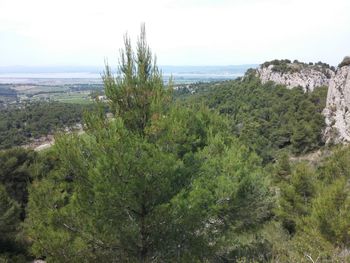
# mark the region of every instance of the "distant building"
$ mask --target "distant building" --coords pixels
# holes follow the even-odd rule
[[[107,97],[104,95],[101,95],[97,96],[97,98],[98,101],[106,102],[107,101]]]

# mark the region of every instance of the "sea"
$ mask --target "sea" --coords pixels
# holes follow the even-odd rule
[[[76,66],[65,66],[32,67],[16,66],[14,67],[0,67],[0,84],[25,84],[25,83],[46,85],[51,84],[57,85],[81,83],[93,84],[97,84],[102,82],[101,76],[103,75],[104,68],[92,66],[88,67]],[[244,75],[249,68],[255,68],[259,65],[253,64],[248,64],[244,65],[216,66],[161,66],[159,67],[162,73],[165,83],[171,78],[175,84],[188,84],[200,82],[205,82],[231,80]]]

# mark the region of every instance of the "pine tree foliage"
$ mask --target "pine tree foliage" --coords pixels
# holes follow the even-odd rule
[[[264,245],[266,240],[257,237],[253,232],[262,228],[271,215],[271,202],[265,174],[261,167],[261,160],[231,135],[230,126],[225,118],[204,107],[185,107],[170,103],[170,97],[162,81],[162,77],[155,64],[145,40],[145,31],[143,25],[135,54],[132,50],[129,39],[125,38],[125,49],[121,52],[120,68],[121,76],[115,79],[107,65],[104,77],[105,90],[114,114],[114,119],[107,119],[102,111],[90,114],[86,119],[85,135],[66,135],[57,139],[53,151],[58,160],[54,170],[31,185],[26,232],[33,242],[32,253],[53,262],[192,262],[237,260],[245,257],[253,260],[269,257]]]
[[[2,242],[7,238],[9,238],[12,234],[16,232],[20,218],[19,216],[20,214],[20,208],[19,204],[9,197],[8,193],[7,193],[5,188],[1,184],[0,187],[0,231],[1,235],[0,240]]]
[[[141,33],[137,43],[137,49],[134,53],[131,43],[130,38],[126,35],[124,39],[125,48],[121,52],[119,64],[118,75],[115,79],[113,75],[111,68],[107,65],[103,76],[103,80],[107,97],[110,101],[111,107],[116,114],[121,117],[128,128],[134,131],[143,132],[148,122],[154,113],[158,113],[164,107],[166,102],[165,97],[167,92],[164,87],[162,76],[156,64],[156,57],[153,58],[151,51],[146,41],[146,35],[145,26],[141,25]]]

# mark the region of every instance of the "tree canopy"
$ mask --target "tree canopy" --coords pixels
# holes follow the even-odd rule
[[[128,36],[124,38],[125,48],[121,50],[118,70],[115,74],[107,64],[103,80],[107,98],[106,102],[96,102],[96,107],[85,115],[83,121],[84,133],[56,134],[54,147],[40,152],[16,148],[0,151],[0,262],[28,262],[34,259],[43,259],[47,262],[308,262],[349,262],[349,202],[350,150],[348,146],[323,146],[321,132],[324,124],[321,112],[325,103],[326,87],[305,93],[299,88],[290,89],[273,83],[262,84],[250,70],[243,78],[224,82],[191,84],[190,93],[172,91],[171,85],[165,85],[146,40],[145,29],[143,25],[135,50]],[[27,112],[38,121],[37,115],[46,116],[41,110],[57,106],[63,113],[62,105],[30,105],[38,110]],[[54,118],[43,119],[51,128],[57,117],[64,123],[74,121],[75,112],[65,119],[56,112]]]
[[[77,261],[136,262],[154,262],[175,261],[180,262],[247,258],[256,259],[267,256],[261,248],[265,242],[251,233],[261,228],[271,215],[271,202],[265,174],[261,167],[261,159],[231,135],[228,120],[204,107],[185,107],[171,103],[170,91],[164,87],[161,75],[152,59],[150,50],[146,43],[144,26],[142,27],[135,54],[132,50],[129,38],[125,37],[125,48],[121,53],[119,70],[122,76],[114,78],[108,65],[103,78],[107,97],[115,118],[107,119],[102,111],[89,114],[85,121],[86,128],[84,136],[67,135],[57,140],[52,152],[58,157],[58,165],[43,179],[33,183],[31,188],[26,225],[27,233],[33,241],[32,251],[37,256],[55,262]]]

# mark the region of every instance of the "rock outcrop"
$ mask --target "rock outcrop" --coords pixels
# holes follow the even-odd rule
[[[339,66],[334,77],[331,79],[328,91],[327,98],[326,107],[323,112],[325,118],[326,124],[326,128],[324,134],[324,138],[327,143],[339,143],[350,142],[350,63],[346,63],[343,61]]]
[[[261,80],[263,84],[270,81],[287,86],[288,88],[292,88],[300,86],[306,91],[313,91],[316,87],[323,86],[328,86],[331,78],[334,76],[334,72],[332,68],[328,65],[320,62],[316,64],[309,65],[304,63],[296,62],[291,63],[289,60],[277,60],[275,61],[267,62],[261,65],[257,70],[257,75]]]

